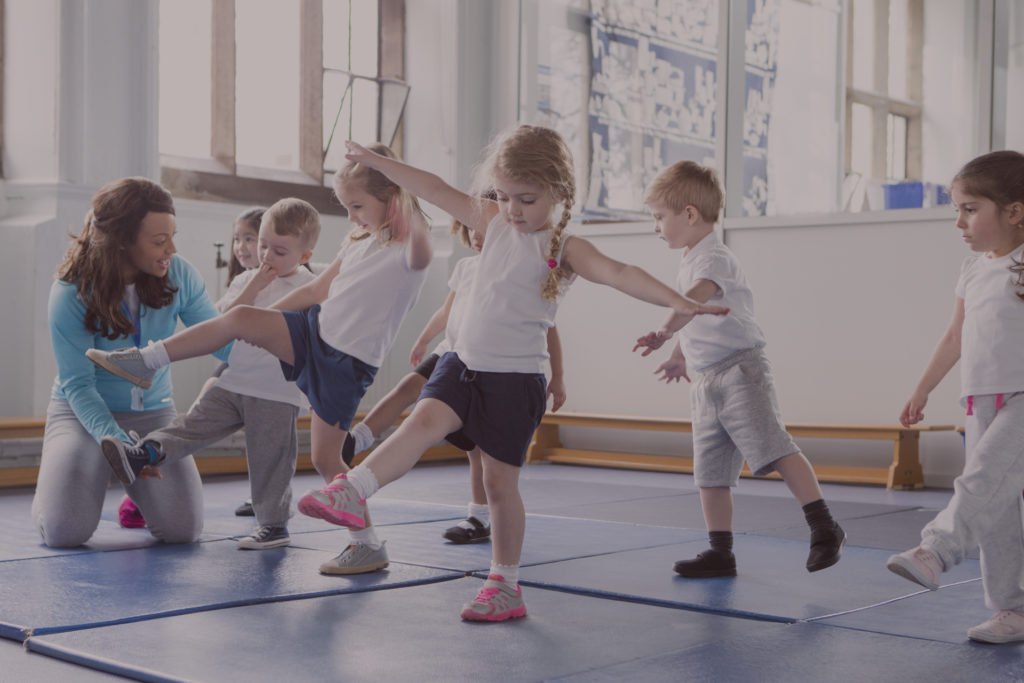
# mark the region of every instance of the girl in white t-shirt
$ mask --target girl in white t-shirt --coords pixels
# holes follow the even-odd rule
[[[372,446],[378,435],[395,423],[404,411],[415,404],[442,355],[454,349],[454,340],[477,268],[483,244],[483,235],[454,220],[451,233],[457,234],[464,245],[478,253],[458,261],[449,279],[449,293],[445,301],[424,326],[410,353],[410,363],[414,367],[358,424],[354,425],[346,437],[342,452],[343,461],[350,467],[355,456]],[[443,538],[454,544],[485,542],[490,539],[490,515],[483,479],[482,453],[477,445],[460,430],[445,437],[447,441],[467,454],[470,466],[470,498],[466,519],[444,531]],[[547,346],[550,359],[551,374],[546,390],[552,398],[552,411],[556,412],[565,402],[566,397],[560,340],[555,326],[547,332]],[[445,336],[430,354],[426,354],[427,347],[444,330]],[[494,191],[488,191],[484,197],[494,199]]]
[[[407,190],[437,206],[472,229],[486,234],[480,261],[456,335],[455,348],[441,358],[410,417],[360,465],[322,490],[306,494],[299,502],[299,511],[351,528],[362,528],[365,523],[366,498],[410,469],[425,450],[445,436],[460,429],[483,450],[484,483],[492,517],[492,564],[487,581],[474,600],[461,610],[463,620],[498,621],[525,616],[526,612],[517,579],[525,527],[525,514],[518,486],[520,468],[545,408],[546,332],[552,327],[559,300],[573,274],[611,286],[642,300],[672,308],[687,318],[697,313],[725,313],[725,309],[694,304],[641,269],[609,259],[582,238],[563,235],[576,197],[572,157],[562,137],[549,128],[522,125],[493,142],[477,182],[478,188],[494,188],[497,202],[461,192],[433,175],[350,143],[347,158],[376,169]]]
[[[142,349],[130,349],[107,353],[91,350],[87,353],[93,361],[127,380],[144,385],[157,369],[177,360],[204,355],[236,339],[264,348],[279,359],[286,379],[296,382],[311,403],[311,460],[326,482],[348,469],[340,458],[341,447],[359,403],[393,343],[401,323],[420,293],[431,258],[427,221],[415,198],[372,168],[353,162],[340,169],[334,177],[334,192],[347,211],[353,228],[332,264],[309,283],[297,288],[269,308],[238,305],[221,316]],[[320,566],[322,574],[353,574],[375,571],[388,565],[387,553],[372,528],[361,528],[338,556]],[[384,158],[394,158],[393,152],[381,143],[371,147]]]
[[[951,194],[957,214],[956,226],[973,254],[964,261],[958,283],[952,320],[899,418],[904,427],[922,421],[929,394],[959,360],[961,364],[961,401],[966,410],[966,459],[963,473],[954,481],[954,493],[947,506],[923,530],[920,546],[888,558],[888,569],[931,590],[937,589],[941,573],[955,566],[974,548],[980,546],[982,575],[986,605],[997,612],[988,620],[968,630],[971,640],[994,643],[1024,641],[1024,535],[1022,490],[1024,486],[1024,246],[1024,155],[1013,151],[999,151],[980,156],[963,167],[952,181]]]

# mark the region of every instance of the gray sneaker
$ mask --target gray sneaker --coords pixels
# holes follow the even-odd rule
[[[290,545],[290,536],[285,526],[261,526],[250,535],[240,539],[238,545],[238,549],[257,550],[275,548]]]
[[[320,565],[319,570],[321,574],[334,575],[348,575],[368,573],[385,568],[389,565],[389,559],[383,542],[377,550],[363,543],[351,543],[339,555]]]
[[[124,379],[144,389],[150,388],[155,371],[147,367],[143,361],[140,350],[134,347],[112,351],[104,351],[93,348],[88,349],[85,354],[92,362],[115,375]]]
[[[113,437],[103,437],[101,444],[102,452],[119,481],[126,486],[133,484],[146,466],[155,467],[160,465],[166,457],[158,442],[151,440],[143,441],[136,432],[132,431],[128,434],[135,442],[127,443]]]

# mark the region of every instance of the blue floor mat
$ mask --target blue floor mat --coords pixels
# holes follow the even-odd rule
[[[980,579],[952,585],[946,585],[937,591],[925,591],[902,600],[850,613],[822,619],[820,623],[846,628],[954,643],[968,643],[966,630],[988,619],[994,612],[985,607],[983,588]],[[1016,648],[1019,657],[1024,658],[1024,643],[1002,647]],[[948,572],[943,579],[950,577]]]
[[[621,664],[554,679],[563,683],[679,682],[710,683],[764,681],[806,682],[927,681],[947,683],[978,683],[982,681],[1020,681],[1024,676],[1024,661],[1020,649],[964,645],[956,648],[945,644],[871,633],[849,633],[815,624],[802,623],[760,630],[748,639],[720,638],[714,633],[702,644],[665,655],[637,659]]]
[[[807,552],[807,543],[740,534],[734,541],[739,574],[736,578],[686,579],[673,574],[674,561],[692,557],[707,545],[702,541],[624,552],[524,568],[519,579],[526,584],[748,617],[790,622],[833,614],[886,601],[916,592],[914,585],[886,570],[885,561],[890,552],[846,546],[839,564],[810,575],[804,568]],[[945,577],[949,582],[979,577],[978,562],[966,561]]]
[[[521,562],[523,566],[681,542],[704,537],[704,532],[698,531],[574,519],[527,514],[526,531]],[[442,533],[452,522],[428,523],[386,527],[378,530],[379,537],[386,542],[391,561],[466,572],[487,571],[491,561],[491,547],[489,543],[456,545],[443,540]],[[348,533],[339,529],[321,534],[303,534],[293,539],[293,546],[338,552],[348,541]]]
[[[109,553],[93,553],[0,563],[0,637],[20,640],[30,633],[45,633],[225,606],[374,589],[453,578],[460,574],[397,564],[384,571],[352,577],[321,576],[316,569],[334,554],[289,548],[255,551],[239,551],[233,541],[217,541],[190,545],[161,545],[146,549]]]
[[[671,526],[700,529],[705,527],[699,496],[682,494],[658,497],[636,501],[603,502],[599,504],[583,504],[544,508],[546,514],[664,526]],[[759,532],[766,529],[791,528],[798,534],[807,535],[807,528],[799,502],[790,497],[749,495],[733,493],[733,523],[735,532]],[[910,508],[906,506],[872,503],[833,501],[828,504],[832,515],[840,521],[884,514]]]
[[[473,624],[459,621],[460,605],[472,599],[482,582],[465,577],[455,581],[383,591],[219,610],[143,622],[30,638],[28,648],[132,677],[147,671],[149,680],[380,681],[538,681],[662,654],[715,639],[742,642],[764,631],[786,627],[535,589],[524,589],[529,617],[506,624]],[[210,648],[210,642],[224,643],[224,647]]]

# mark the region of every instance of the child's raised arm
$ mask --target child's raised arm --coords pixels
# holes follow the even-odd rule
[[[297,288],[273,304],[271,308],[278,310],[297,311],[305,310],[316,304],[323,303],[327,298],[331,283],[340,270],[342,261],[340,257],[336,257],[334,261],[313,280]]]
[[[473,230],[484,232],[489,222],[498,212],[497,204],[489,200],[478,200],[449,185],[437,175],[375,153],[352,141],[346,141],[347,150],[346,159],[362,164],[381,173],[393,182],[414,195],[440,208],[457,220]]]
[[[697,314],[722,315],[728,313],[729,309],[721,306],[712,306],[691,301],[638,267],[619,262],[604,255],[589,242],[579,237],[570,236],[565,243],[563,259],[572,270],[585,279],[610,286],[643,301],[673,309],[675,313],[670,319],[670,323],[675,328],[668,331],[673,334]]]
[[[422,362],[427,345],[445,329],[456,293],[454,290],[450,290],[444,303],[434,313],[425,325],[417,339],[410,353],[410,365],[417,366]]]
[[[692,317],[673,312],[662,327],[639,338],[633,350],[634,352],[641,347],[645,348],[641,355],[646,356],[659,348],[689,321]],[[710,280],[702,279],[697,281],[692,288],[685,293],[684,298],[703,305],[720,291],[719,285]],[[685,360],[681,376],[689,380],[685,372]],[[677,344],[679,356],[682,359],[682,353]],[[666,382],[670,378],[666,377]]]
[[[964,299],[957,297],[955,302],[953,317],[946,331],[940,339],[936,348],[912,395],[905,405],[900,415],[900,423],[908,427],[924,419],[924,411],[929,395],[960,358],[962,330],[965,316]]]
[[[425,218],[420,212],[414,211],[411,217],[410,231],[406,248],[406,264],[410,270],[417,271],[427,268],[432,260],[432,250],[429,237],[429,227]]]

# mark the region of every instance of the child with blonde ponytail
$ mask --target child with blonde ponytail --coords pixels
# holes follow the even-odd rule
[[[472,621],[501,621],[527,615],[517,580],[525,527],[525,513],[517,482],[531,438],[544,412],[546,397],[544,369],[548,359],[546,332],[553,326],[559,300],[575,275],[610,286],[636,298],[676,310],[680,326],[698,313],[724,314],[728,309],[695,304],[640,269],[607,258],[585,240],[565,234],[575,197],[573,162],[565,141],[553,130],[524,124],[493,142],[471,195],[461,192],[434,175],[350,143],[348,159],[378,171],[414,195],[436,205],[473,230],[484,234],[484,244],[475,278],[466,291],[465,313],[459,321],[454,350],[441,356],[410,417],[362,463],[321,490],[309,492],[299,502],[299,512],[356,530],[366,525],[366,498],[410,469],[427,448],[459,429],[483,451],[484,485],[491,510],[493,559],[489,576],[476,598],[462,608],[461,618]],[[494,188],[496,200],[480,199],[481,189]]]

